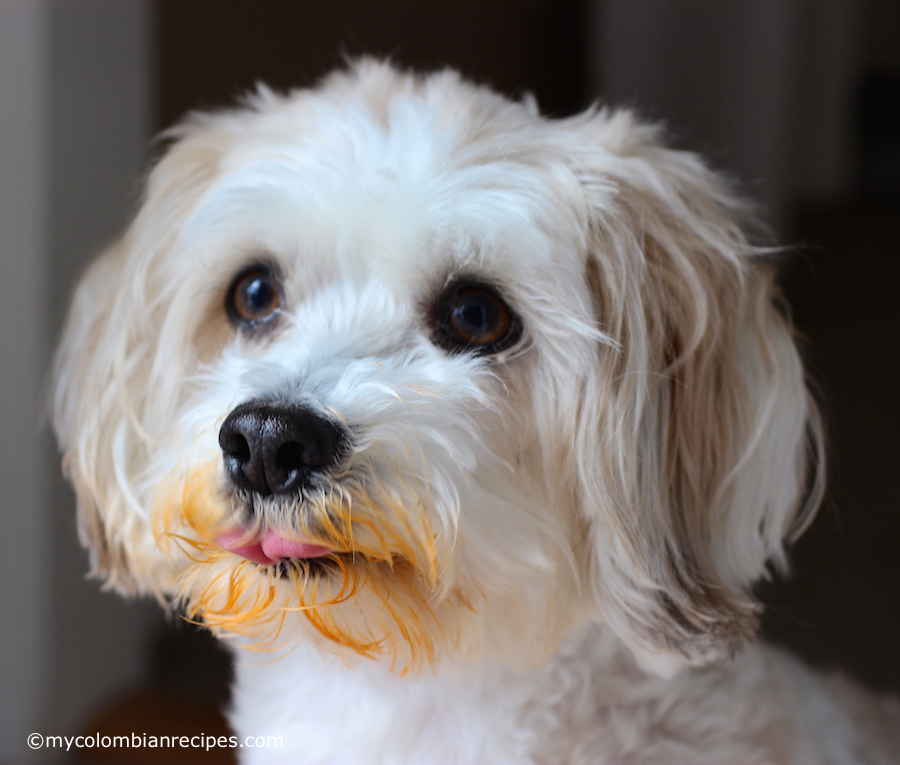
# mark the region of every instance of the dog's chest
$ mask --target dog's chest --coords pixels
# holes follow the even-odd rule
[[[533,734],[522,720],[523,708],[527,706],[526,687],[507,672],[491,671],[453,678],[412,680],[393,677],[380,670],[349,668],[338,659],[311,657],[302,647],[272,664],[266,657],[238,657],[231,721],[240,742],[250,737],[279,737],[278,746],[259,751],[243,748],[238,755],[242,763],[274,763],[346,765],[385,763],[407,763],[516,765],[530,762]]]
[[[593,639],[557,654],[548,666],[529,672],[483,667],[443,677],[399,678],[373,666],[352,667],[305,644],[275,661],[269,655],[243,653],[237,657],[232,722],[239,741],[267,739],[266,747],[239,748],[241,765],[306,765],[658,765],[771,765],[775,763],[817,762],[826,765],[857,763],[854,732],[847,716],[821,692],[817,679],[781,652],[755,646],[723,666],[683,674],[670,682],[644,674],[620,651],[591,633]],[[819,698],[821,710],[798,703],[797,692]]]

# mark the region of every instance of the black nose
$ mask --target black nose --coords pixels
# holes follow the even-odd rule
[[[219,443],[229,477],[235,484],[264,496],[296,492],[309,482],[314,473],[325,471],[336,462],[343,434],[336,425],[306,408],[277,406],[258,402],[251,402],[237,407],[228,415],[219,432]]]

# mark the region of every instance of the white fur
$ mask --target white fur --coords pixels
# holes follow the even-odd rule
[[[169,133],[173,142],[149,177],[144,203],[124,237],[94,264],[77,292],[57,361],[55,425],[78,496],[81,538],[92,550],[94,570],[118,590],[173,599],[233,644],[238,672],[231,720],[239,736],[281,736],[285,748],[241,749],[243,763],[525,763],[711,765],[888,763],[897,755],[886,737],[899,709],[818,679],[782,652],[750,642],[759,612],[750,587],[772,567],[785,568],[785,545],[804,529],[822,496],[822,436],[787,320],[779,313],[767,253],[751,246],[740,228],[741,207],[697,157],[663,147],[657,129],[605,108],[556,122],[444,72],[421,78],[364,60],[315,89],[281,96],[262,89],[235,111],[195,115]],[[348,460],[321,491],[346,518],[352,597],[328,604],[339,582],[283,577],[218,548],[208,529],[229,520],[240,502],[228,486],[217,441],[220,426],[234,407],[259,398],[302,404],[346,425],[353,435]],[[442,287],[460,273],[496,284],[523,322],[521,341],[491,358],[449,353],[436,344],[428,313]],[[269,332],[239,332],[225,316],[225,291],[242,266],[262,260],[275,266],[283,278],[284,305]],[[259,504],[257,527],[296,535],[318,500],[304,496]],[[225,608],[227,583],[238,577],[238,600]]]

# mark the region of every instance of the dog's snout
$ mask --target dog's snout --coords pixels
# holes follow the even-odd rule
[[[328,420],[308,409],[297,407],[280,407],[255,401],[238,407],[229,414],[219,431],[219,443],[228,475],[236,485],[261,495],[282,494],[299,491],[315,474],[326,470],[336,462],[342,438],[340,429]]]

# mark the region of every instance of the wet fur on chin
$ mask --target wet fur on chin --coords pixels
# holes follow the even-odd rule
[[[233,721],[240,732],[294,736],[286,751],[243,752],[244,761],[364,762],[780,762],[819,744],[802,738],[779,674],[797,671],[789,658],[746,646],[760,614],[751,586],[771,569],[786,569],[785,547],[808,525],[823,492],[821,425],[774,281],[770,252],[750,245],[743,231],[744,210],[724,183],[694,155],[665,148],[659,130],[626,112],[595,108],[562,121],[542,118],[530,101],[515,104],[448,71],[420,77],[365,59],[312,89],[280,95],[261,88],[235,110],[194,114],[171,130],[132,225],[92,266],[77,290],[56,362],[55,427],[77,495],[81,540],[91,550],[93,573],[124,594],[156,594],[229,641],[240,654]],[[230,411],[253,400],[303,407],[341,428],[347,443],[335,465],[291,496],[253,496],[230,483],[216,436]],[[441,301],[455,285],[472,283],[499,294],[516,324],[507,348],[482,354],[448,345]],[[332,550],[321,559],[260,566],[221,547],[222,534],[236,527],[251,540],[266,532]],[[247,267],[264,268],[278,284],[280,304],[270,321],[240,325],[227,310],[229,285]],[[758,720],[750,703],[727,729],[708,727],[716,709],[697,700],[743,682],[758,705],[769,698],[773,715]],[[685,734],[665,738],[667,697]]]

